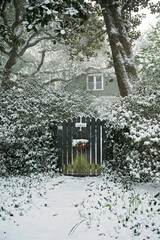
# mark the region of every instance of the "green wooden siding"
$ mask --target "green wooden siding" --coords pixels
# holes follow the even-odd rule
[[[83,74],[79,76],[74,80],[67,83],[65,87],[65,90],[67,90],[75,92],[75,90],[86,91],[92,95],[97,97],[102,96],[118,96],[120,95],[118,85],[116,79],[114,79],[111,83],[109,78],[107,78],[106,74],[100,73],[98,73],[103,75],[104,82],[103,80],[104,87],[104,90],[87,90],[87,74]]]

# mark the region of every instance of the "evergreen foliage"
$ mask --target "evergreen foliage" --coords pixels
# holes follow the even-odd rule
[[[56,91],[52,89],[43,90],[42,86],[36,86],[36,82],[35,85],[31,84],[26,84],[26,86],[20,89],[13,89],[6,92],[1,92],[0,99],[1,103],[0,124],[0,173],[10,173],[17,174],[15,173],[26,174],[32,172],[39,172],[43,171],[54,170],[57,164],[57,158],[58,154],[57,145],[57,126],[60,121],[67,118],[83,114],[90,115],[92,111],[89,107],[89,101],[87,96],[70,95],[68,92]]]
[[[156,25],[156,27],[152,27],[152,31],[148,33],[147,38],[147,42],[145,45],[141,46],[140,50],[136,57],[136,63],[138,67],[140,75],[142,76],[143,80],[145,80],[145,86],[151,86],[156,84],[159,83],[160,69],[160,30],[159,25],[160,27],[160,23],[159,21]]]
[[[160,88],[158,87],[151,90],[144,94],[140,93],[136,95],[129,96],[123,99],[112,107],[108,113],[107,119],[106,130],[106,154],[105,158],[106,164],[110,166],[114,169],[128,175],[133,179],[140,181],[146,181],[160,178],[160,124],[159,126],[160,118],[159,114],[160,110]]]

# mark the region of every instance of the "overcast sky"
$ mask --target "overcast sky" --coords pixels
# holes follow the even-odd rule
[[[144,19],[143,20],[143,21],[139,28],[140,28],[141,32],[145,32],[147,29],[151,28],[151,24],[152,26],[156,26],[155,25],[157,21],[157,17],[156,19],[157,14],[150,14],[150,10],[148,9],[144,9],[146,10],[140,11],[146,14],[146,18]],[[158,0],[152,0],[152,2],[157,3],[160,1]]]
[[[147,29],[151,28],[151,24],[152,26],[156,26],[155,25],[157,21],[156,15],[154,14],[150,14],[149,11],[146,11],[145,15],[146,14],[147,15],[145,19],[143,19],[142,23],[139,27],[141,31],[141,32],[145,32]]]

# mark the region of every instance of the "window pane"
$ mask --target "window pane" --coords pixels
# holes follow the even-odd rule
[[[94,77],[92,76],[88,76],[88,89],[93,90],[94,88]]]
[[[96,76],[96,89],[103,89],[102,84],[102,76]]]

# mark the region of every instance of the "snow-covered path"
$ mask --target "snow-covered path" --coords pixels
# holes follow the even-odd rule
[[[80,239],[84,236],[86,240],[91,239],[91,233],[92,235],[92,240],[97,238],[97,232],[93,233],[88,232],[88,237],[86,232],[88,227],[83,226],[83,235],[82,230],[79,236],[79,230],[81,230],[81,226],[75,231],[73,235],[68,236],[69,232],[75,224],[79,222],[79,216],[77,208],[79,204],[81,204],[84,198],[85,199],[87,194],[87,190],[89,190],[89,184],[96,181],[97,184],[99,178],[84,178],[62,177],[58,177],[48,184],[48,190],[46,196],[36,196],[32,197],[32,205],[31,210],[22,216],[16,216],[10,219],[12,220],[1,221],[0,226],[0,240],[32,240],[30,239],[39,240],[51,240]]]
[[[137,240],[148,239],[147,236],[151,237],[152,240],[158,240],[160,235],[157,232],[160,225],[158,210],[160,202],[157,198],[153,199],[153,195],[157,194],[160,190],[159,187],[154,188],[149,185],[141,185],[135,190],[124,190],[121,183],[116,183],[108,178],[98,177],[78,178],[62,176],[54,177],[43,176],[35,179],[25,177],[19,178],[0,179],[0,189],[1,193],[0,204],[1,209],[0,214],[0,240],[90,240],[112,240],[110,239],[129,240],[135,239]],[[82,221],[74,231],[70,231],[74,226]],[[146,193],[146,186],[150,193]]]

